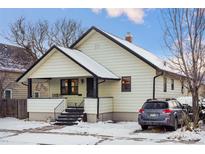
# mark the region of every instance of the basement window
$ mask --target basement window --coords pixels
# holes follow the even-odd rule
[[[78,95],[78,79],[62,79],[61,82],[61,95]]]
[[[131,92],[131,76],[124,76],[123,78],[122,76],[121,85],[121,91],[124,92]]]
[[[163,91],[166,92],[167,92],[167,79],[168,78],[164,77],[163,87]]]

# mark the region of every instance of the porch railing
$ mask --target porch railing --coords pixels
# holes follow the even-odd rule
[[[113,112],[113,97],[99,97],[99,113],[108,113]],[[85,98],[84,108],[85,112],[85,113],[92,114],[97,114],[97,98]]]
[[[62,113],[65,109],[65,100],[62,100],[54,109],[54,117],[55,121],[57,118],[57,114]]]

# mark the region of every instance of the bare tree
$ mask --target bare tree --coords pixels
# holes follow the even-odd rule
[[[205,9],[167,9],[163,11],[162,10],[162,14],[165,25],[164,33],[164,37],[165,43],[169,50],[170,50],[171,56],[170,60],[173,65],[173,67],[186,76],[187,86],[192,95],[193,107],[194,127],[196,127],[199,119],[198,116],[199,108],[199,104],[198,91],[201,85],[204,78],[205,72],[205,44],[204,40],[205,32]]]
[[[50,46],[51,44],[55,44],[59,46],[66,47],[68,48],[73,43],[81,36],[84,31],[81,25],[81,23],[71,19],[67,20],[69,19],[64,18],[64,19],[57,20],[51,28],[49,35]]]
[[[35,61],[42,55],[46,52],[46,43],[48,34],[48,25],[47,21],[39,21],[36,23],[30,23],[26,22],[25,18],[21,17],[20,16],[15,22],[10,25],[10,31],[6,39],[13,43],[18,45],[19,46],[24,48],[29,55],[33,57],[33,61]]]
[[[5,57],[8,57],[8,53],[6,52],[4,52],[6,48],[5,46],[0,46],[0,66],[4,66],[3,67],[7,65],[8,61],[6,60],[7,58]],[[6,55],[5,56],[5,54],[6,54]]]
[[[27,21],[26,21],[24,17],[19,17],[15,22],[10,25],[10,30],[8,36],[4,37],[12,43],[16,44],[22,47],[33,57],[33,61],[35,61],[47,51],[47,48],[51,47],[54,44],[59,46],[68,47],[75,41],[76,41],[83,32],[83,27],[82,29],[81,23],[74,20],[64,18],[56,21],[50,26],[46,20],[42,21],[38,21],[35,23],[31,23]]]
[[[28,33],[30,33],[31,37],[31,48],[34,54],[38,57],[39,57],[44,54],[47,50],[48,44],[48,35],[49,29],[48,22],[46,21],[38,21],[37,23],[33,25],[29,24],[28,29],[29,30]]]

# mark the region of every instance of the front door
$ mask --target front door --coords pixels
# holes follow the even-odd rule
[[[93,97],[93,91],[94,93],[93,84],[94,86],[93,78],[87,78],[87,97]]]

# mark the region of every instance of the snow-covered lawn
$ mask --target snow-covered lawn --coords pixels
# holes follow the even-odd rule
[[[19,120],[12,118],[4,118],[0,120],[0,144],[70,144],[76,144],[74,145],[83,144],[104,144],[109,145],[118,144],[122,145],[127,144],[205,144],[205,131],[199,130],[195,132],[182,132],[180,128],[174,132],[169,131],[167,132],[162,129],[150,129],[146,131],[142,131],[140,127],[137,122],[124,122],[114,123],[110,121],[106,122],[90,123],[85,123],[81,122],[77,125],[73,126],[58,126],[58,127],[48,124],[50,123],[31,121]]]
[[[86,134],[105,135],[103,136],[125,137],[129,136],[135,132],[136,130],[140,130],[140,126],[136,123],[138,122],[125,122],[113,123],[110,121],[105,122],[91,123],[81,122],[77,125],[71,126],[67,126],[61,129],[52,130],[49,132],[58,132],[69,133]]]
[[[13,135],[15,133],[7,132],[0,132],[0,138],[7,137],[5,136]]]
[[[0,118],[0,129],[13,130],[22,130],[26,129],[35,128],[46,126],[50,125],[49,124],[44,122],[30,121],[25,120],[21,120],[14,118],[6,117],[8,118]]]
[[[194,143],[205,144],[205,131],[190,132],[188,131],[185,132],[180,129],[174,132],[170,131],[166,131],[162,129],[150,129],[146,131],[142,131],[140,127],[137,122],[123,122],[115,123],[107,122],[89,123],[85,123],[81,122],[77,125],[73,126],[67,126],[61,129],[51,130],[49,131],[52,132],[65,133],[86,134],[102,136],[106,136],[110,139],[105,140],[99,144],[161,144],[159,143],[168,144],[174,144],[178,143],[181,144]]]

